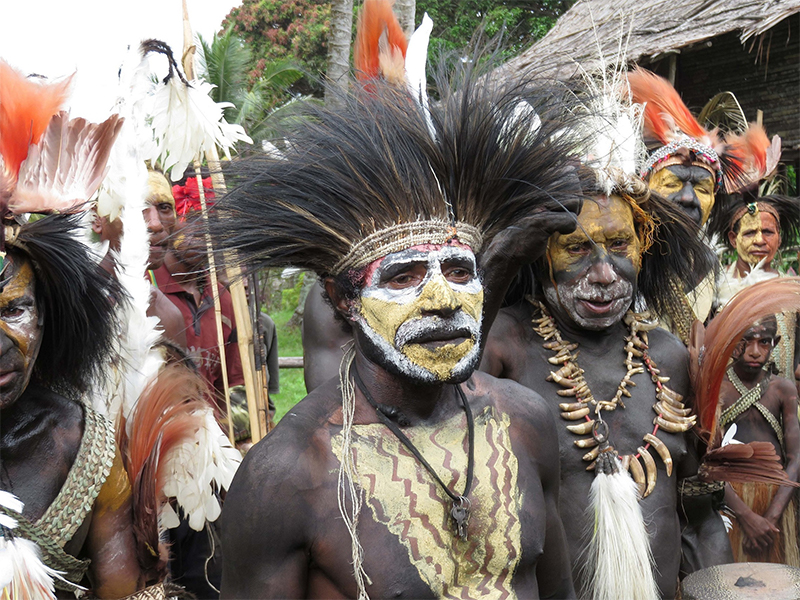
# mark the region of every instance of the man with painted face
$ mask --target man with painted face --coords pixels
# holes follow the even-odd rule
[[[607,99],[594,112],[590,103],[583,125],[596,133],[587,143],[584,163],[592,177],[575,231],[550,235],[543,258],[534,261],[527,274],[527,295],[518,293],[500,313],[489,334],[481,368],[494,376],[512,379],[541,393],[557,421],[561,467],[560,512],[566,531],[574,584],[580,598],[674,598],[679,573],[730,561],[730,549],[722,521],[713,509],[710,497],[680,498],[680,481],[697,473],[696,453],[687,434],[696,419],[690,414],[689,354],[677,338],[658,327],[650,315],[634,312],[642,304],[660,314],[681,299],[672,282],[685,283],[694,271],[709,268],[713,261],[693,224],[678,207],[648,188],[633,168],[638,151],[630,133],[638,107],[617,97],[619,85],[607,85],[606,97],[593,92],[592,98]],[[682,253],[663,251],[680,245]]]
[[[163,263],[169,248],[169,238],[173,234],[176,220],[175,202],[172,196],[170,185],[163,174],[156,170],[148,169],[143,213],[149,236],[149,270],[158,269]],[[180,312],[156,286],[152,286],[151,301],[146,315],[158,317],[164,332],[164,337],[184,351],[187,347],[185,326]],[[98,213],[92,224],[92,231],[100,236],[101,241],[109,242],[109,250],[101,264],[110,274],[114,271],[113,252],[119,252],[123,226],[121,215],[99,214],[104,211],[98,205]]]
[[[711,215],[725,208],[715,201],[718,196],[732,193],[762,178],[765,174],[769,142],[761,125],[751,124],[742,135],[729,134],[723,137],[717,129],[707,130],[693,117],[672,85],[665,79],[638,67],[628,75],[633,101],[644,105],[644,137],[651,152],[640,173],[652,189],[675,204],[700,227],[704,227]],[[713,269],[708,272],[695,272],[695,278],[686,287],[685,300],[660,316],[665,326],[688,344],[692,324],[695,319],[705,323],[716,303],[715,273]]]
[[[721,416],[720,427],[737,442],[766,441],[773,445],[790,480],[797,481],[800,474],[800,424],[797,418],[797,392],[794,386],[784,378],[774,376],[775,368],[770,356],[780,340],[777,329],[777,322],[774,316],[763,319],[748,329],[734,350],[732,362],[720,387]],[[725,503],[735,517],[730,534],[735,560],[739,562],[764,562],[789,564],[796,567],[800,566],[800,559],[793,488],[762,483],[734,483],[725,485]]]
[[[495,241],[511,252],[514,240],[540,247],[553,229],[572,230],[574,218],[549,199],[574,207],[575,182],[565,160],[566,136],[553,136],[563,112],[540,98],[530,82],[477,87],[476,62],[461,65],[458,91],[440,83],[441,103],[426,113],[403,91],[372,82],[368,94],[356,92],[337,109],[314,108],[310,126],[294,133],[284,158],[255,164],[257,174],[217,206],[218,220],[212,228],[221,249],[234,248],[253,266],[298,266],[319,272],[336,315],[351,324],[355,339],[340,365],[340,379],[321,384],[247,454],[228,495],[223,512],[223,597],[520,597],[573,597],[562,527],[557,515],[558,454],[552,420],[540,398],[530,390],[474,372],[486,315],[504,294],[496,273],[514,272],[507,253],[487,281],[482,269],[500,254]],[[539,112],[519,110],[523,97]],[[528,217],[531,228],[508,228]]]

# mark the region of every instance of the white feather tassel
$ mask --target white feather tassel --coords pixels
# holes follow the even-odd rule
[[[587,597],[593,600],[655,600],[660,597],[653,573],[654,563],[648,536],[639,504],[638,491],[636,484],[625,470],[620,469],[616,474],[598,474],[593,481],[590,492],[590,527],[594,528],[588,532],[589,543],[583,556],[584,581],[588,582]]]
[[[42,562],[40,550],[34,542],[13,535],[13,530],[17,525],[17,521],[4,513],[0,524],[5,530],[0,529],[0,598],[12,600],[49,600],[56,599],[54,581],[57,579],[66,583],[70,583],[62,577],[63,573],[50,568]],[[23,503],[12,494],[0,490],[0,504],[14,512],[22,514]],[[71,583],[83,591],[86,589]]]

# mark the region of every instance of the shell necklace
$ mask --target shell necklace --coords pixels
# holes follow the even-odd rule
[[[544,341],[543,347],[556,353],[547,359],[550,364],[561,366],[546,378],[565,389],[556,390],[559,396],[574,397],[576,402],[559,404],[562,419],[573,422],[583,420],[584,422],[567,425],[567,429],[574,434],[592,436],[575,440],[574,445],[581,449],[591,449],[581,458],[590,463],[585,470],[595,470],[599,473],[617,470],[616,462],[610,459],[618,457],[618,453],[608,440],[608,426],[602,417],[602,411],[614,411],[617,407],[626,408],[622,397],[632,397],[628,387],[637,385],[632,379],[636,375],[647,371],[656,387],[654,410],[656,414],[653,431],[643,435],[644,445],[637,448],[637,453],[619,456],[622,468],[627,469],[639,487],[641,498],[648,496],[655,487],[657,474],[655,461],[649,450],[654,448],[664,463],[668,478],[672,472],[673,462],[668,447],[656,436],[660,428],[670,433],[686,432],[694,426],[696,418],[682,402],[683,397],[664,385],[670,378],[661,375],[654,361],[649,357],[647,332],[658,325],[646,321],[647,313],[638,314],[628,310],[623,322],[629,327],[630,334],[625,337],[626,367],[627,371],[620,383],[614,396],[609,400],[597,400],[593,395],[578,364],[578,344],[563,340],[555,321],[541,302],[527,297],[534,309],[532,328]]]

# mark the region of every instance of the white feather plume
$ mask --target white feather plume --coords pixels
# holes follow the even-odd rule
[[[587,92],[585,103],[585,116],[580,123],[580,128],[577,132],[584,144],[583,163],[595,170],[598,184],[607,196],[617,188],[630,193],[634,191],[631,186],[638,180],[639,168],[646,158],[647,153],[642,134],[643,118],[643,105],[632,103],[626,72],[626,48],[630,31],[627,36],[621,35],[616,54],[611,57],[605,56],[598,39],[597,46],[599,61],[597,68],[590,73],[581,69]]]
[[[597,600],[656,600],[660,597],[653,573],[654,563],[648,535],[640,508],[637,485],[626,471],[621,469],[615,474],[598,474],[593,481],[590,491],[589,543],[583,556],[585,573],[583,580],[588,583],[587,597]]]
[[[209,94],[215,86],[203,80],[193,80],[187,84],[177,75],[155,82],[149,59],[146,55],[141,61],[133,77],[131,89],[135,112],[139,114],[146,126],[141,146],[144,150],[143,158],[161,166],[162,170],[170,173],[170,178],[174,181],[181,179],[187,167],[215,146],[219,147],[228,159],[236,142],[253,143],[241,125],[228,123],[223,116],[223,110],[234,105],[227,102],[215,103]]]
[[[13,531],[17,526],[17,521],[10,516],[3,514],[0,523],[7,531],[0,530],[0,597],[12,600],[50,600],[56,598],[55,593],[54,580],[59,580],[74,586],[81,590],[86,590],[83,587],[73,584],[62,577],[63,572],[52,569],[42,562],[41,553],[36,543],[21,537],[14,536]],[[0,504],[13,512],[22,513],[23,503],[11,493],[0,491]]]

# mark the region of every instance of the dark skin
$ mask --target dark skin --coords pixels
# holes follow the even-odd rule
[[[649,180],[650,187],[656,190],[669,200],[679,205],[681,209],[699,225],[705,224],[715,201],[715,184],[714,175],[708,168],[688,163],[667,166],[663,169],[652,174]]]
[[[797,395],[795,387],[787,380],[781,377],[772,377],[760,401],[782,423],[785,447],[785,456],[774,430],[755,407],[751,407],[736,419],[737,430],[735,438],[744,443],[755,441],[768,441],[774,445],[777,454],[782,457],[782,463],[789,479],[796,482],[800,473],[800,424],[797,418]],[[765,513],[761,516],[751,510],[739,497],[730,485],[726,485],[725,502],[734,513],[745,536],[744,549],[751,555],[768,554],[778,537],[778,524],[794,492],[793,488],[784,485],[779,488]],[[775,345],[780,340],[774,322],[757,325],[747,331],[734,353],[733,369],[746,388],[750,389],[770,375],[762,369]],[[723,411],[736,402],[741,395],[726,376],[719,391]]]
[[[575,213],[580,210],[580,202],[574,201],[565,204],[563,208],[556,206],[544,206],[538,209],[530,216],[522,219],[515,225],[507,228],[494,237],[489,246],[477,257],[485,291],[482,329],[484,342],[511,282],[521,267],[537,259],[543,254],[547,239],[552,232],[570,233],[575,227]],[[336,318],[330,303],[324,297],[324,288],[318,284],[310,291],[306,300],[302,325],[305,385],[309,393],[324,382],[337,376],[343,352],[342,347],[353,338],[352,328],[347,321]]]
[[[22,274],[8,284],[0,296],[0,395],[0,453],[3,459],[0,474],[0,487],[16,495],[24,504],[23,515],[34,521],[40,518],[59,493],[76,458],[83,434],[83,410],[80,405],[38,385],[31,375],[41,339],[41,331],[35,306],[35,285],[33,281],[24,282],[26,262],[15,258],[6,275],[22,268]],[[144,580],[137,559],[133,528],[132,504],[129,485],[121,463],[117,460],[90,513],[64,549],[71,555],[93,559],[88,576],[93,593],[100,598],[121,598],[143,588]]]
[[[554,355],[542,346],[543,341],[532,329],[533,306],[526,302],[502,309],[488,337],[481,369],[497,377],[509,378],[541,393],[557,422],[561,463],[561,490],[560,513],[566,530],[576,590],[582,587],[579,558],[585,547],[589,490],[595,476],[581,457],[586,452],[573,444],[578,437],[567,430],[558,405],[566,400],[555,392],[563,388],[545,379],[555,367],[546,360]],[[650,532],[659,532],[652,547],[657,568],[656,581],[664,598],[674,597],[681,564],[681,535],[689,531],[702,534],[702,540],[691,548],[692,569],[731,561],[730,547],[720,518],[712,509],[709,497],[681,505],[677,490],[677,480],[696,473],[697,464],[690,436],[661,432],[658,437],[669,449],[674,462],[673,474],[668,479],[663,463],[656,457],[657,483],[653,492],[639,503]],[[563,246],[550,242],[559,252],[552,251],[553,278],[563,292],[583,281],[592,285],[588,289],[618,290],[621,279],[635,281],[637,269],[631,257],[633,242],[620,227],[607,225],[614,222],[609,214],[595,231],[590,221],[584,225],[593,240],[579,239],[578,230],[570,236],[562,236]],[[620,318],[605,327],[601,322],[608,319],[607,308],[603,303],[580,306],[577,313],[542,297],[565,340],[579,343],[580,355],[578,361],[594,397],[604,399],[613,397],[626,371],[622,338],[630,333]],[[626,408],[604,413],[613,445],[622,453],[633,453],[642,443],[642,436],[653,431],[655,387],[647,376],[634,376],[635,387],[629,389],[633,397],[624,399]],[[678,339],[662,329],[649,331],[650,355],[663,374],[670,376],[669,387],[686,398],[690,395],[687,351]],[[551,291],[555,289],[545,272],[538,274],[540,284]],[[574,314],[589,321],[579,325]],[[576,287],[578,298],[584,288]]]
[[[341,394],[334,379],[319,386],[277,425],[276,429],[248,453],[228,494],[223,515],[223,543],[226,548],[222,597],[259,598],[354,598],[357,593],[350,557],[350,537],[340,517],[337,501],[338,460],[331,450],[331,437],[341,430]],[[477,373],[461,385],[474,415],[488,406],[510,417],[509,435],[514,454],[518,457],[518,484],[523,500],[519,515],[521,524],[521,553],[512,584],[519,597],[574,598],[566,560],[566,544],[557,512],[558,484],[558,457],[555,451],[556,431],[539,396],[511,382],[501,382]],[[356,327],[355,364],[366,387],[379,403],[397,408],[407,420],[406,428],[435,425],[462,413],[453,384],[421,385],[406,377],[390,374],[364,343],[364,334]],[[365,505],[358,523],[358,535],[364,550],[364,568],[373,581],[366,589],[371,597],[435,598],[410,560],[399,539],[374,518],[371,508]],[[396,274],[386,285],[412,285],[425,275],[426,263],[416,263]],[[379,422],[375,412],[358,390],[354,422],[358,425]],[[350,318],[353,303],[342,296],[331,278],[325,287],[341,316]],[[429,314],[448,318],[454,306],[428,307]],[[458,268],[446,273],[448,279],[463,277]],[[390,440],[394,435],[386,428],[385,437]],[[487,492],[473,488],[472,494]]]
[[[168,248],[168,240],[174,229],[176,219],[174,205],[155,196],[148,196],[143,214],[150,237],[150,249],[148,269],[157,269],[163,264]],[[180,311],[157,288],[153,287],[146,316],[154,316],[158,318],[164,331],[164,336],[173,344],[184,350],[187,346],[185,328]],[[96,216],[92,226],[93,231],[100,236],[101,240],[109,242],[109,250],[119,251],[122,232],[122,222],[120,218],[110,222],[106,217]],[[109,273],[114,273],[113,259],[109,251],[101,262],[101,266]]]

